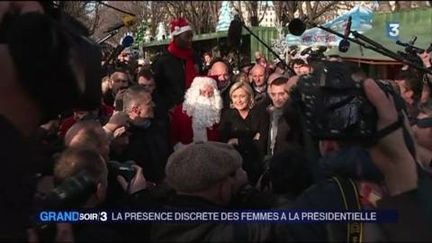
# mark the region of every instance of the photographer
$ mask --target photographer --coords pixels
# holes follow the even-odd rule
[[[80,182],[79,187],[73,187],[74,191],[70,191],[71,186],[68,187],[69,190],[62,191],[67,201],[73,201],[77,203],[72,208],[96,208],[104,202],[106,196],[108,183],[107,178],[108,172],[106,164],[102,156],[97,151],[81,147],[71,147],[64,151],[55,165],[54,172],[54,182],[57,187],[64,185],[69,182],[72,186],[70,182],[72,178]],[[99,240],[108,241],[119,241],[123,238],[109,226],[98,224],[73,224],[72,230],[73,239],[78,242]],[[73,198],[73,195],[79,195],[79,198]],[[89,181],[92,183],[84,183]],[[86,177],[85,179],[81,177]]]
[[[66,147],[83,147],[90,148],[98,152],[102,156],[109,167],[108,180],[109,187],[108,188],[109,192],[105,201],[105,206],[125,206],[121,204],[127,203],[130,199],[128,195],[143,190],[146,186],[145,180],[139,179],[135,180],[129,186],[129,180],[132,178],[127,179],[123,178],[118,174],[118,170],[110,162],[110,142],[102,126],[96,121],[81,121],[72,126],[65,137],[65,143]],[[133,165],[133,168],[139,168],[134,172],[142,171],[141,167]],[[135,177],[142,177],[143,175],[135,173]],[[119,132],[113,132],[117,134]],[[117,130],[122,128],[118,128]]]

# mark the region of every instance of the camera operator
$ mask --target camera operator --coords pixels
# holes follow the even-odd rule
[[[34,189],[33,176],[36,162],[31,154],[31,147],[28,141],[32,135],[38,128],[42,119],[41,108],[36,103],[33,97],[28,94],[19,82],[12,58],[9,53],[8,46],[2,43],[0,46],[0,54],[2,79],[0,91],[0,129],[2,133],[0,140],[1,147],[0,156],[4,167],[1,171],[0,196],[0,213],[1,217],[0,234],[0,239],[4,240],[8,239],[23,240],[27,239],[25,230],[28,226],[28,218],[31,208]],[[6,13],[16,8],[22,14],[29,12],[43,12],[42,7],[38,3],[32,2],[27,3],[19,2],[4,2],[0,5],[1,15],[2,19]],[[21,111],[25,109],[25,114]]]
[[[376,129],[376,142],[368,150],[359,146],[365,142],[353,137],[355,131],[353,121],[355,115],[345,117],[340,109],[337,117],[317,117],[308,121],[317,126],[313,128],[314,136],[320,139],[320,150],[323,156],[319,162],[321,176],[319,181],[313,186],[304,192],[295,202],[295,208],[308,209],[374,209],[397,209],[399,214],[399,220],[397,224],[362,224],[358,225],[346,224],[294,224],[288,229],[296,239],[312,241],[326,239],[330,241],[355,241],[360,238],[369,241],[406,240],[431,240],[428,222],[429,202],[420,194],[425,193],[430,194],[430,185],[417,169],[415,158],[410,149],[413,144],[408,124],[402,113],[398,97],[390,95],[372,79],[366,79],[362,84],[365,96],[377,110]],[[348,78],[347,67],[337,63],[327,66],[328,70],[326,83],[334,79],[339,88],[352,82]],[[343,124],[350,124],[350,129],[341,131],[335,139],[326,138],[331,130],[326,125]],[[337,100],[337,95],[330,92],[330,84],[326,84],[326,93],[302,93],[308,90],[303,87],[297,95],[326,95],[325,100]],[[304,76],[299,82],[300,87],[308,78]],[[347,225],[349,229],[356,227],[358,232],[347,231]],[[355,110],[353,106],[348,106],[351,112]],[[324,92],[318,88],[316,92]],[[316,106],[317,110],[323,106]],[[314,80],[319,83],[319,78]]]
[[[6,240],[23,241],[27,240],[26,229],[30,228],[29,219],[33,206],[33,197],[36,183],[35,178],[35,173],[38,169],[38,154],[33,143],[34,134],[40,125],[52,119],[63,111],[70,109],[80,101],[91,103],[95,100],[101,100],[97,90],[91,90],[90,86],[100,73],[100,54],[90,40],[85,37],[89,36],[74,19],[65,15],[52,15],[52,3],[31,1],[17,2],[4,1],[0,4],[1,32],[0,56],[2,79],[0,86],[0,129],[2,133],[0,140],[2,148],[0,155],[2,166],[0,189],[0,213],[1,217],[0,234],[0,240]],[[85,61],[82,57],[84,52],[90,56]],[[85,90],[77,88],[85,86]],[[86,92],[93,93],[90,97]]]

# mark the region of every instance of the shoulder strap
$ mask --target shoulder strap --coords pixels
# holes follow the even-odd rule
[[[344,178],[333,176],[332,178],[336,183],[341,193],[345,209],[346,210],[361,210],[361,206],[359,198],[359,194],[356,186],[353,180],[349,178]],[[363,228],[363,224],[359,222],[348,222],[347,225],[347,242],[355,243],[362,242]]]

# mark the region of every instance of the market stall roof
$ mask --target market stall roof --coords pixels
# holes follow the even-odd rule
[[[363,33],[372,29],[372,20],[373,14],[372,10],[366,7],[360,5],[356,5],[352,9],[323,24],[321,25],[324,27],[329,28],[337,32],[342,33],[344,32],[347,21],[350,16],[352,19],[351,30],[354,30],[360,33]],[[320,46],[325,46],[332,47],[337,46],[342,38],[328,32],[317,27],[315,27],[306,30],[301,36],[296,36],[290,33],[286,34],[286,41],[289,46],[295,45],[296,46],[308,47],[313,46],[315,47]]]
[[[220,31],[222,32],[217,32],[203,34],[195,35],[194,34],[193,41],[198,41],[214,39],[223,38],[227,37],[228,33],[228,31]],[[161,41],[156,41],[144,43],[143,46],[144,48],[158,46],[168,45],[168,44],[170,40],[169,38]],[[243,28],[242,35],[247,35],[248,33]]]
[[[399,40],[403,42],[408,42],[413,36],[417,36],[417,40],[414,45],[425,50],[432,42],[432,8],[428,8],[424,9],[413,9],[390,13],[374,13],[372,24],[373,28],[362,34],[379,43],[394,52],[398,51],[403,51],[404,47],[396,44],[397,37],[390,37],[390,33],[397,34],[399,31]],[[360,48],[356,43],[351,43],[351,46],[348,52],[344,53],[339,52],[337,47],[329,50],[326,54],[329,55],[339,55],[345,59],[354,60],[362,62],[370,62],[372,61],[377,64],[399,63],[398,61],[380,54],[374,51],[364,48]],[[394,23],[393,27],[389,26]],[[395,27],[399,24],[399,28]]]

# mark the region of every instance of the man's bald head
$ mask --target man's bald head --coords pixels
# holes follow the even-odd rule
[[[266,82],[265,82],[267,78],[266,75],[266,68],[261,65],[257,64],[251,69],[250,73],[253,81],[255,85],[256,86],[260,87],[266,84]]]
[[[211,67],[208,72],[208,75],[213,77],[216,79],[217,77],[218,89],[220,90],[224,89],[229,84],[230,74],[228,65],[222,60],[217,59],[212,62]]]
[[[109,159],[109,146],[110,142],[102,126],[98,121],[90,120],[86,120],[84,121],[80,121],[74,124],[67,132],[65,136],[64,143],[66,147],[84,147],[94,149],[98,151],[105,159]]]

